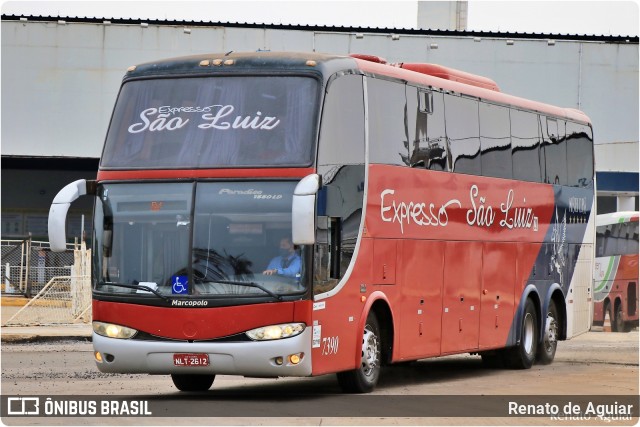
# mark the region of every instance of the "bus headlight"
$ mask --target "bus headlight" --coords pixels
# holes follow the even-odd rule
[[[273,340],[292,337],[298,335],[304,331],[306,324],[302,323],[289,323],[287,324],[283,324],[273,325],[257,328],[246,332],[246,334],[250,339],[258,341],[267,340]]]
[[[134,336],[137,332],[137,330],[123,326],[109,323],[94,321],[93,324],[93,330],[96,334],[107,337],[111,338],[128,339]]]

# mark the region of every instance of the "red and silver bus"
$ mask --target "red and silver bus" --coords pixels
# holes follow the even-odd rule
[[[608,314],[612,332],[627,332],[638,325],[639,318],[638,309],[639,227],[639,212],[618,212],[607,214],[597,215],[595,264],[594,269],[594,325],[603,325]]]
[[[179,390],[207,390],[217,374],[264,377],[307,376],[335,373],[344,391],[369,392],[375,387],[383,364],[461,353],[477,353],[489,364],[520,368],[553,362],[557,343],[589,329],[592,317],[592,279],[595,230],[593,140],[591,123],[584,113],[506,95],[490,79],[436,65],[408,63],[390,64],[381,58],[367,55],[340,56],[311,53],[264,53],[199,55],[132,66],[125,75],[112,116],[96,181],[74,181],[55,197],[48,222],[52,248],[62,247],[66,212],[71,202],[84,193],[95,196],[93,247],[93,342],[97,366],[101,372],[169,374]],[[296,271],[291,271],[289,256],[295,257]]]

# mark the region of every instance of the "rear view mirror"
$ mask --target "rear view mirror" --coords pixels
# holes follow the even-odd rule
[[[60,252],[66,250],[66,221],[67,213],[71,203],[83,195],[88,194],[95,194],[95,181],[89,181],[82,179],[73,182],[67,185],[57,193],[51,205],[48,220],[48,231],[50,247],[53,252]]]
[[[317,174],[312,174],[303,178],[297,185],[294,191],[292,206],[292,237],[294,245],[303,245],[315,243],[315,213],[316,195],[320,187],[320,176]]]

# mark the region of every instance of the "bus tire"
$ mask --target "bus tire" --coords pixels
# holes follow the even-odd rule
[[[618,303],[615,310],[613,319],[612,330],[615,332],[628,332],[625,327],[625,323],[623,319],[622,304]]]
[[[206,391],[210,388],[214,381],[215,375],[182,374],[181,374],[171,374],[172,381],[178,390],[187,392]]]
[[[379,378],[381,367],[381,350],[382,346],[380,330],[376,315],[371,311],[367,318],[363,333],[361,365],[358,369],[337,373],[338,383],[344,392],[353,393],[370,393],[375,387]]]
[[[515,369],[529,369],[533,364],[535,360],[537,352],[538,336],[538,323],[535,305],[531,299],[527,299],[524,308],[521,320],[521,324],[519,326],[521,331],[519,344],[509,349],[507,355],[507,363],[510,368]]]
[[[538,363],[545,365],[551,364],[554,359],[556,351],[560,327],[557,309],[553,300],[550,300],[542,334],[542,342],[537,351],[537,359]]]

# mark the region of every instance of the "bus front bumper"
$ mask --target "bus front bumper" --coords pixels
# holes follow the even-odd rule
[[[310,376],[312,371],[311,356],[311,328],[307,328],[303,333],[294,337],[269,341],[233,342],[195,342],[153,341],[109,338],[93,333],[93,350],[100,355],[101,362],[96,357],[96,365],[101,372],[112,373],[186,374],[216,374],[264,377],[297,376]],[[174,354],[207,354],[209,361],[208,366],[175,366],[174,361]],[[290,361],[290,355],[298,355],[300,361],[296,365]]]

